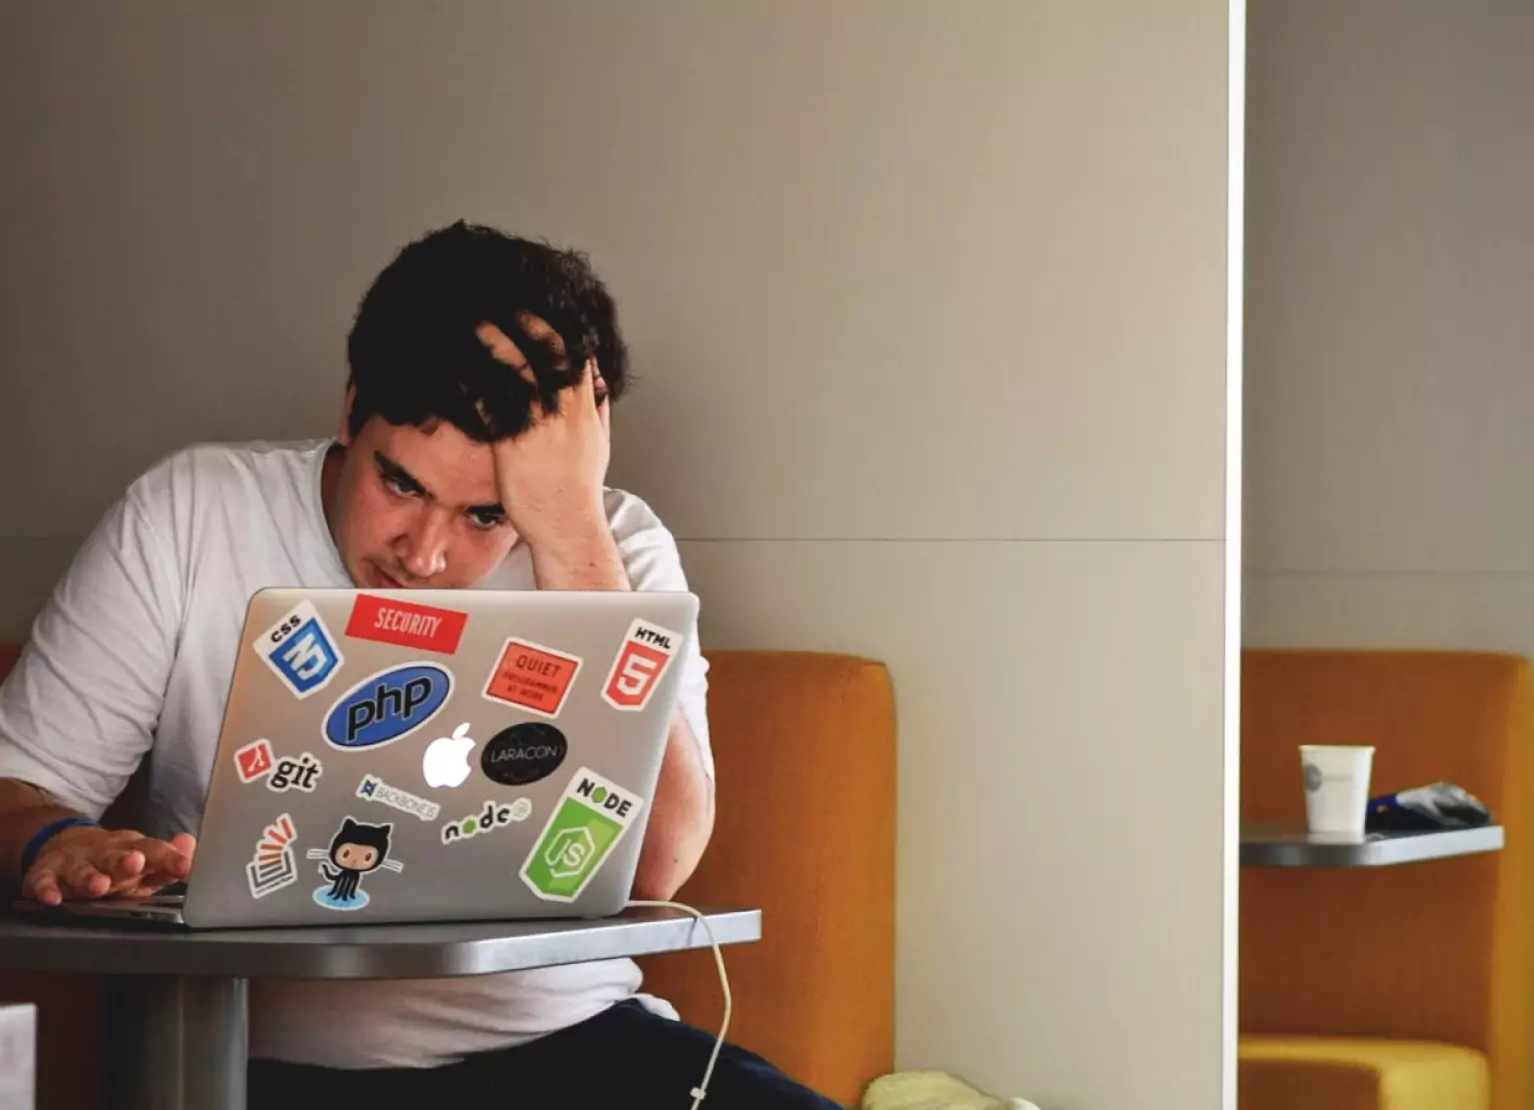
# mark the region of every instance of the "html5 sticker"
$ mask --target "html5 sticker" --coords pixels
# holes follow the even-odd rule
[[[413,603],[361,594],[356,600],[346,631],[348,637],[387,643],[408,648],[452,655],[457,652],[468,617],[466,613]]]
[[[487,699],[508,704],[551,719],[557,717],[582,663],[581,658],[512,637],[507,640],[501,657],[492,671],[482,695]]]
[[[663,675],[683,643],[682,635],[637,618],[631,626],[615,659],[602,692],[602,697],[615,708],[624,711],[638,711],[644,709]]]
[[[311,602],[305,599],[255,640],[253,647],[295,696],[302,699],[322,689],[338,672],[344,660],[333,639]]]

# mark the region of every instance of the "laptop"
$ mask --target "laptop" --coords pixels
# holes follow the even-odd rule
[[[682,651],[695,627],[699,601],[688,592],[266,590],[249,603],[191,873],[182,888],[141,899],[19,905],[49,915],[199,928],[608,916],[628,901],[682,677]]]

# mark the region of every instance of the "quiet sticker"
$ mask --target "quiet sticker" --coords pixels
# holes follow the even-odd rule
[[[387,643],[409,648],[453,655],[457,650],[468,618],[466,613],[369,595],[360,595],[356,600],[346,631],[348,637]]]
[[[633,824],[644,803],[642,799],[583,767],[576,773],[550,817],[519,875],[540,899],[568,903],[576,901],[614,848]]]
[[[259,899],[295,883],[298,877],[292,845],[297,836],[291,815],[284,813],[264,829],[262,837],[258,842],[253,859],[245,867],[252,898]]]
[[[645,707],[672,659],[680,648],[683,640],[682,635],[637,618],[632,624],[613,664],[602,693],[603,698],[617,710],[638,711]]]
[[[357,787],[356,796],[362,799],[377,802],[416,816],[424,821],[434,820],[440,812],[440,804],[419,797],[390,785],[373,775],[365,775]]]
[[[520,639],[513,638],[507,640],[502,656],[492,672],[483,694],[488,699],[517,706],[530,712],[551,718],[557,717],[582,663],[580,658],[558,652]]]
[[[328,630],[310,601],[304,600],[254,641],[253,647],[289,689],[301,700],[323,688],[337,673],[344,660]]]

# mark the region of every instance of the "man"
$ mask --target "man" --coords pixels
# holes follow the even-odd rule
[[[195,447],[166,459],[135,481],[94,530],[37,620],[26,651],[0,693],[0,877],[43,903],[146,893],[187,876],[241,629],[246,601],[259,587],[685,589],[675,541],[642,500],[603,485],[609,458],[609,409],[628,384],[628,360],[611,298],[581,256],[460,222],[407,246],[364,297],[348,341],[350,376],[336,439],[317,443]],[[666,1004],[637,994],[639,970],[627,960],[484,977],[400,982],[257,982],[252,985],[250,1103],[254,1110],[335,1100],[343,1106],[607,1107],[609,1085],[571,1081],[599,1067],[642,1106],[686,1107],[712,1047],[712,1036],[679,1023]],[[705,709],[706,676],[691,636],[679,709],[671,727],[635,882],[635,898],[668,899],[696,868],[713,826],[713,785]],[[714,1108],[823,1108],[832,1105],[735,1048],[722,1056],[708,1101]],[[146,833],[95,824],[152,749]]]

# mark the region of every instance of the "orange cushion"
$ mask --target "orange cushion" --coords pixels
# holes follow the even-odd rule
[[[1238,1110],[1485,1110],[1490,1104],[1488,1063],[1483,1053],[1460,1046],[1432,1042],[1352,1038],[1297,1037],[1247,1035],[1239,1041]]]

